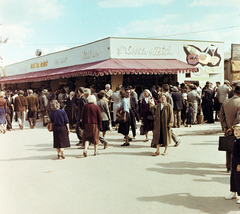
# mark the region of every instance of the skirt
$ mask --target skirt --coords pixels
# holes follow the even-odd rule
[[[53,144],[53,148],[63,148],[70,147],[70,142],[69,137],[66,126],[58,127],[54,127],[53,125],[53,139],[54,143]]]
[[[84,128],[82,140],[83,141],[83,145],[86,141],[88,141],[93,144],[98,144],[99,142],[99,129],[98,124],[84,124]]]
[[[109,125],[109,121],[102,121],[102,128],[103,129],[99,130],[104,132],[110,130]]]
[[[147,117],[150,113],[149,111],[145,111],[147,112],[143,112],[143,117],[144,131],[146,132],[153,131],[154,127],[154,120],[148,120]]]
[[[0,108],[0,124],[5,124],[5,115],[6,113],[5,108]]]
[[[128,114],[128,120],[124,123],[120,123],[119,126],[118,133],[120,133],[126,136],[127,134],[128,136],[131,122],[130,114]]]

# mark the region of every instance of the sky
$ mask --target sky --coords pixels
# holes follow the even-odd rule
[[[220,41],[224,42],[225,53],[230,50],[231,44],[240,44],[240,0],[234,0],[143,0],[43,0],[39,1],[33,0],[0,0],[0,40],[8,39],[6,43],[0,45],[0,62],[6,65],[36,57],[35,54],[36,49],[42,49],[44,54],[47,54],[85,44],[108,37],[121,37],[140,38],[202,40],[209,41]]]

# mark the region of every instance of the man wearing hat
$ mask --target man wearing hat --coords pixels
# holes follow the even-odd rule
[[[223,103],[227,98],[228,100],[228,96],[231,90],[230,86],[230,82],[227,80],[225,80],[224,83],[225,84],[218,87],[216,98],[217,97],[218,99],[220,104],[220,108],[221,107]]]
[[[228,99],[225,100],[220,110],[220,120],[222,128],[222,129],[226,135],[233,135],[233,132],[232,127],[240,122],[240,86],[238,85],[237,85],[234,91],[234,95],[232,98]],[[226,152],[226,163],[227,171],[229,172],[231,169],[231,152]]]
[[[24,91],[22,90],[20,90],[17,97],[15,98],[14,109],[17,114],[19,126],[20,126],[20,129],[24,129],[25,125],[26,112],[27,108],[27,99],[22,95],[24,95]]]
[[[12,130],[12,126],[13,112],[13,98],[11,97],[12,93],[11,91],[7,91],[6,93],[6,97],[5,97],[7,104],[6,118],[7,124],[7,130],[10,131]]]
[[[44,117],[47,113],[47,109],[46,109],[48,102],[46,95],[47,95],[48,91],[47,89],[43,89],[41,96],[39,98],[40,111],[41,111],[43,122],[43,126],[45,126],[48,124],[45,124],[44,119]]]
[[[30,129],[34,129],[34,128],[36,124],[37,113],[39,106],[38,99],[33,94],[33,90],[29,89],[28,92],[29,96],[27,97],[28,109],[28,119],[30,127]]]
[[[174,112],[174,121],[173,128],[179,127],[177,128],[179,128],[181,124],[181,110],[183,109],[182,100],[182,93],[178,91],[178,89],[175,85],[172,89],[173,108]]]

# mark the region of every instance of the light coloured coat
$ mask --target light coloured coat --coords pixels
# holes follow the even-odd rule
[[[111,120],[110,111],[109,113],[108,103],[102,99],[101,99],[97,101],[97,105],[100,107],[101,111],[102,121],[107,121]]]
[[[222,129],[227,128],[227,129],[232,128],[232,126],[237,124],[238,122],[239,124],[240,114],[240,97],[239,97],[235,95],[235,96],[231,98],[224,101],[220,110],[220,120],[222,128]]]
[[[162,110],[162,115],[161,112],[161,103],[159,103],[156,110],[155,115],[154,123],[153,136],[152,144],[157,145],[159,144],[160,136],[160,130],[162,125],[163,140],[163,144],[165,145],[167,145],[171,144],[171,128],[173,125],[174,120],[173,111],[173,107],[169,103],[165,103]]]

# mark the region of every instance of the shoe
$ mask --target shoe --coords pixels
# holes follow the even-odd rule
[[[160,152],[156,152],[151,155],[153,156],[159,156],[160,154]]]
[[[77,146],[81,146],[83,144],[80,142],[75,145]]]
[[[149,140],[150,139],[147,139],[143,140],[143,142],[148,142]]]
[[[83,151],[84,158],[85,157],[87,157],[87,151]]]
[[[161,155],[165,156],[169,153],[167,152],[165,152]]]
[[[239,201],[238,199],[237,204],[240,204],[240,200]]]
[[[176,142],[174,146],[176,147],[182,142],[180,140]]]
[[[130,146],[130,144],[129,143],[125,143],[120,146]]]
[[[232,193],[224,198],[227,200],[236,199],[237,197],[236,192],[232,192]],[[240,200],[239,199],[239,201],[240,201]]]
[[[6,129],[3,129],[2,133],[5,134],[6,133]]]
[[[65,157],[62,153],[61,158],[64,159],[65,159]]]
[[[108,143],[106,141],[104,144],[104,149],[108,148]]]
[[[94,152],[94,156],[95,156],[99,155],[98,151],[96,152]]]
[[[58,159],[62,158],[61,157],[61,155],[58,155]]]
[[[132,141],[132,138],[129,138],[129,142]]]
[[[135,135],[132,139],[136,139]]]

